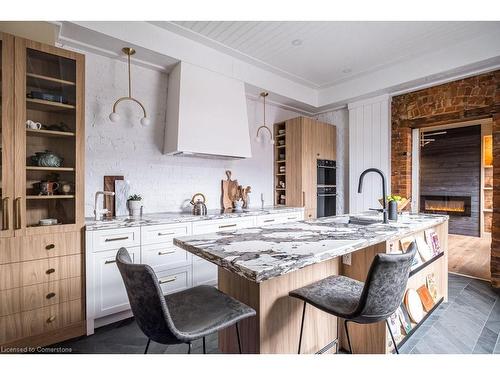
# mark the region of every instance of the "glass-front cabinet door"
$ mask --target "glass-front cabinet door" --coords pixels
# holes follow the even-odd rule
[[[13,233],[13,205],[14,187],[13,183],[14,165],[13,145],[14,139],[14,92],[13,88],[14,84],[14,39],[12,36],[0,33],[0,119],[0,197],[1,201],[0,208],[0,237],[10,237]]]
[[[83,153],[78,151],[81,146],[82,111],[83,74],[78,74],[83,68],[82,63],[74,53],[22,39],[16,39],[16,153],[16,196],[14,204],[15,214],[15,228],[33,233],[44,232],[53,232],[77,223],[83,195],[81,180],[83,172]]]

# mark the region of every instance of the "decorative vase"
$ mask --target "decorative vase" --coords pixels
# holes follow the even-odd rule
[[[137,217],[141,216],[141,211],[143,204],[142,200],[139,201],[129,200],[128,199],[127,203],[129,211],[130,216]]]
[[[397,221],[398,209],[398,205],[397,201],[390,201],[389,204],[388,219],[390,220]]]
[[[50,151],[47,150],[43,152],[36,152],[35,155],[31,156],[31,160],[34,164],[35,166],[46,167],[61,167],[63,160],[64,159],[60,157],[54,153]]]

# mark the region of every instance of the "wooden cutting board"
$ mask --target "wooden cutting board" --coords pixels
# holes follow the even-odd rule
[[[237,196],[238,183],[237,180],[231,180],[231,171],[227,170],[226,173],[227,179],[221,181],[222,195],[222,203],[224,210],[233,208],[233,201],[237,199],[234,198]]]
[[[104,176],[104,191],[116,192],[115,191],[115,181],[118,180],[124,180],[124,176]],[[113,196],[104,196],[104,205],[103,207],[108,209],[110,213],[106,214],[106,217],[112,217],[116,216],[115,201],[115,197]]]

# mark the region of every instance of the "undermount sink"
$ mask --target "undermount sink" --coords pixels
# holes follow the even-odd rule
[[[375,224],[379,224],[383,223],[383,220],[378,218],[372,218],[362,217],[350,216],[349,219],[348,224],[361,225],[367,226],[370,225]]]

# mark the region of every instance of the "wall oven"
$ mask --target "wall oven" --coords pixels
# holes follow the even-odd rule
[[[317,159],[317,218],[336,215],[336,161],[331,160]]]

